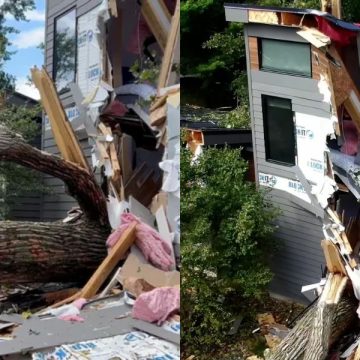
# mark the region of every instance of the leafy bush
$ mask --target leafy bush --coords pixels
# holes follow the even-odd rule
[[[264,198],[264,194],[256,190],[255,185],[246,181],[247,163],[241,158],[239,149],[207,149],[199,158],[195,164],[191,166],[191,154],[183,148],[181,156],[181,215],[182,237],[182,282],[181,286],[182,296],[182,344],[194,354],[203,354],[221,344],[226,338],[235,315],[248,312],[247,306],[251,299],[261,297],[272,277],[267,263],[274,249],[273,230],[271,222],[278,213]]]

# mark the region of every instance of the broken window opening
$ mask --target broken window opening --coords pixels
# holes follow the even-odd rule
[[[293,166],[297,163],[295,162],[296,154],[295,129],[291,100],[272,96],[262,95],[264,127],[264,132],[266,156],[266,161],[278,163],[282,165]]]

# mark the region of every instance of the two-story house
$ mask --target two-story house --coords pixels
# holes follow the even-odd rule
[[[276,238],[280,240],[281,248],[272,261],[275,276],[270,289],[275,293],[305,302],[301,289],[303,285],[317,283],[322,275],[325,261],[321,241],[332,237],[333,223],[344,231],[356,255],[358,251],[359,187],[357,158],[359,146],[360,112],[359,90],[360,80],[359,52],[360,27],[343,21],[323,12],[312,10],[284,9],[251,5],[225,4],[226,20],[244,24],[250,104],[251,110],[255,170],[258,185],[265,190],[270,189],[268,196],[271,202],[282,211],[277,221]],[[342,255],[347,256],[345,248]]]

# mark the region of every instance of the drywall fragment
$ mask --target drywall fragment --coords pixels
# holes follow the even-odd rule
[[[144,263],[138,259],[138,257],[131,253],[126,260],[120,271],[118,279],[122,284],[126,278],[133,277],[144,280],[151,285],[155,287],[172,286],[180,286],[180,271],[164,271],[160,270],[149,264]]]
[[[327,80],[324,75],[320,74],[320,79],[318,83],[318,87],[320,94],[322,94],[324,97],[323,102],[325,102],[331,104],[332,95],[329,84]]]
[[[108,216],[110,225],[114,230],[118,229],[121,224],[121,214],[122,214],[127,211],[129,207],[128,203],[124,201],[120,201],[115,197],[111,195],[109,195],[109,197],[106,205],[107,205]]]
[[[132,196],[130,196],[129,199],[129,204],[130,212],[141,219],[144,222],[150,226],[154,227],[155,217],[151,213],[149,209],[144,206]]]
[[[159,167],[164,171],[164,178],[162,187],[162,191],[167,192],[174,192],[176,196],[180,197],[180,163],[178,159],[174,159],[176,160],[165,160],[159,163]]]
[[[297,31],[297,34],[306,40],[317,48],[320,48],[325,46],[331,43],[331,39],[327,36],[318,30],[314,28],[309,28],[305,27],[301,30]]]
[[[107,159],[105,159],[104,164],[105,170],[104,172],[105,176],[109,178],[113,177],[114,173],[111,160]]]

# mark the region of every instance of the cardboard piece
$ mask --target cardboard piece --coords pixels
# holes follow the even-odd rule
[[[138,258],[132,254],[130,254],[122,268],[118,277],[119,281],[123,283],[125,279],[131,277],[145,280],[149,284],[155,287],[169,287],[180,286],[180,272],[176,271],[165,272],[156,268],[151,265],[140,262]]]

